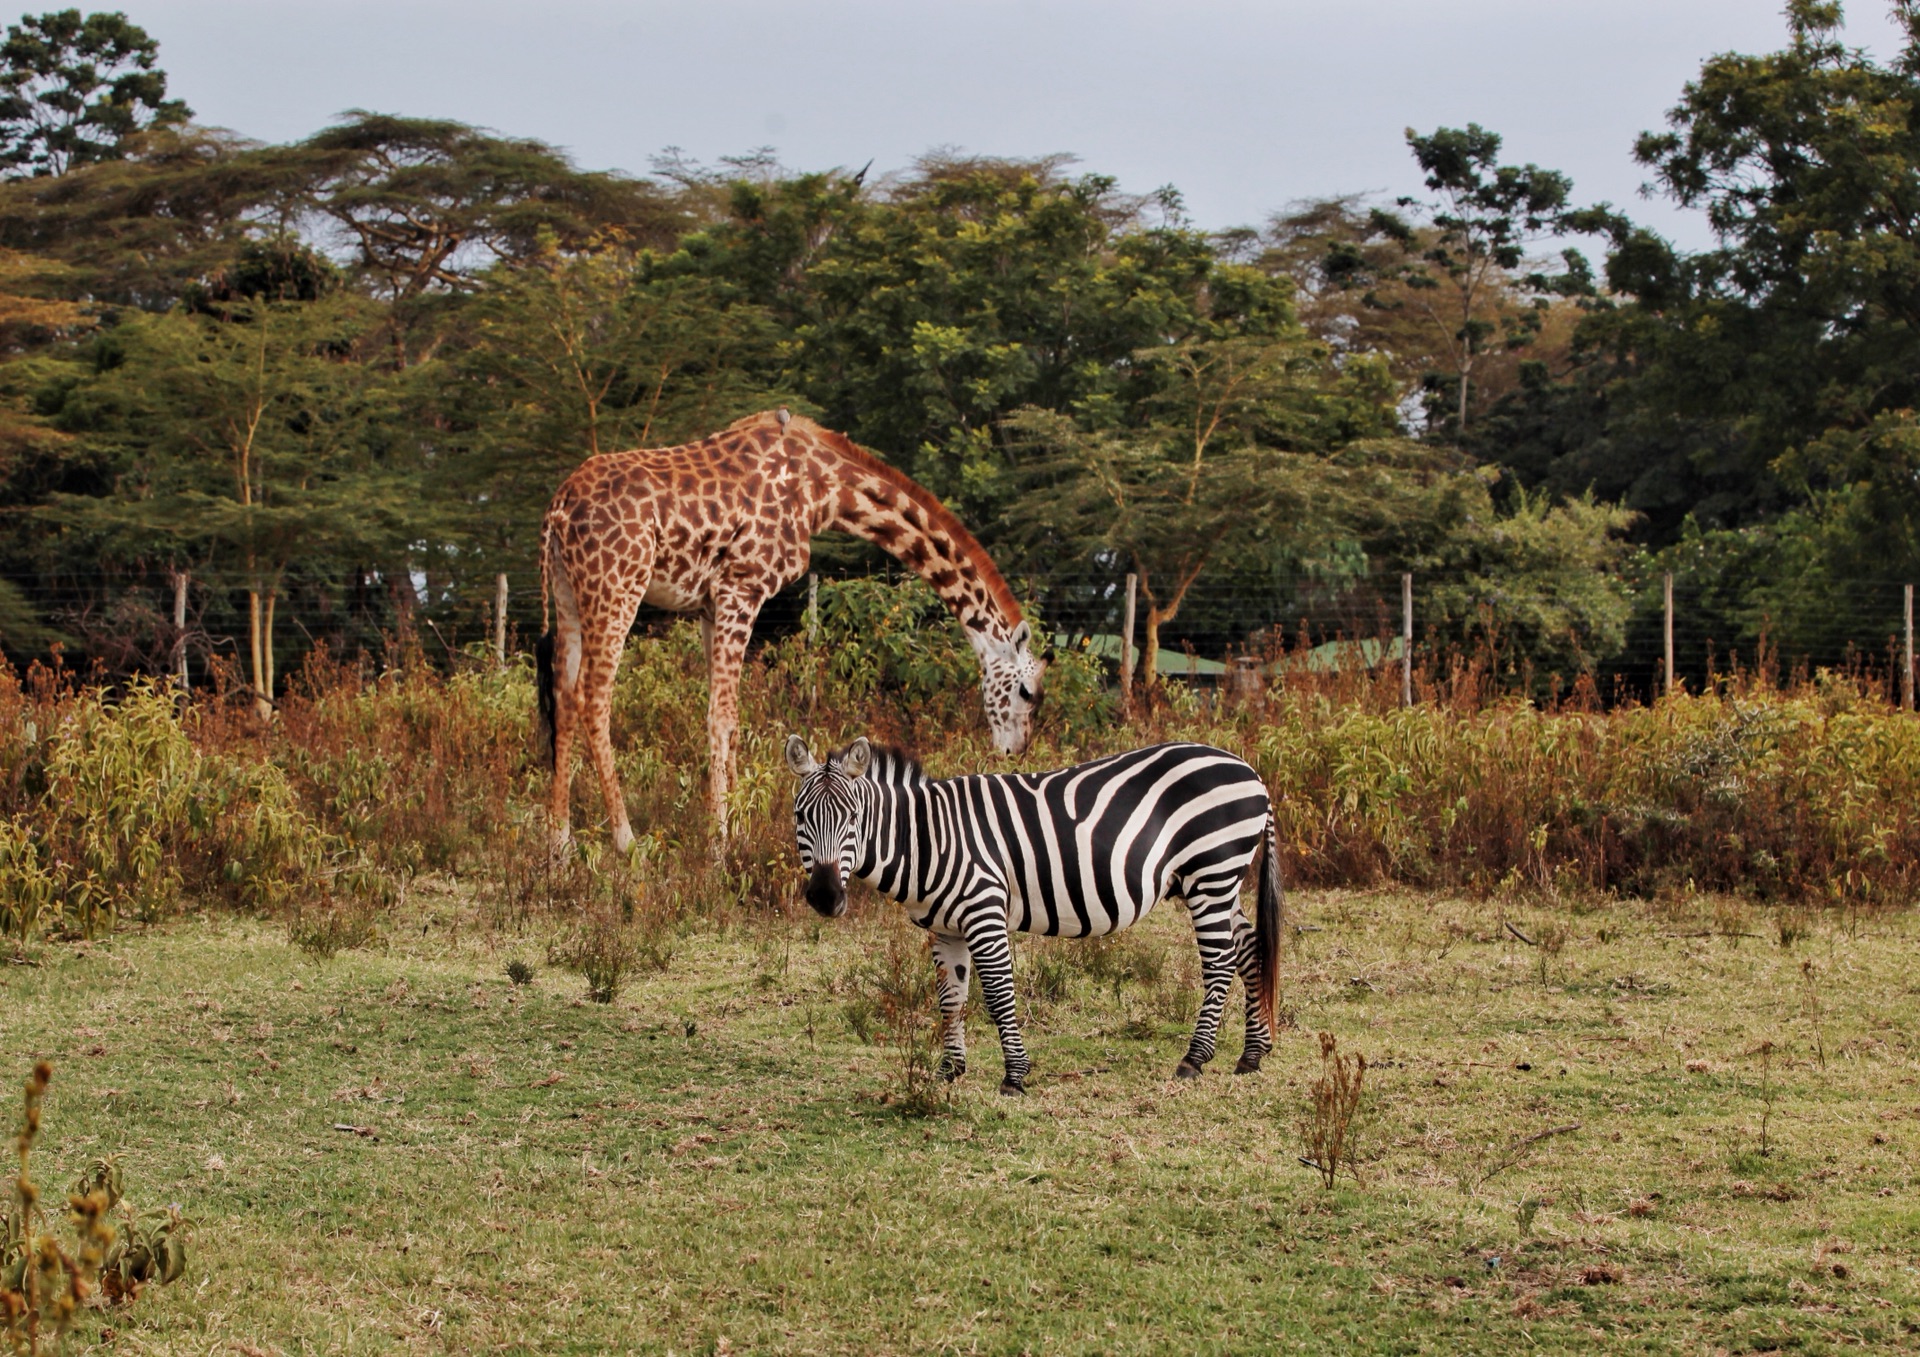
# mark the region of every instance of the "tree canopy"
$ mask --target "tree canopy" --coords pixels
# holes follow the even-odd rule
[[[765,151],[702,167],[669,150],[649,176],[588,169],[544,143],[445,119],[360,111],[282,146],[198,126],[169,92],[156,41],[120,14],[23,16],[0,58],[0,644],[17,659],[61,642],[129,664],[171,632],[130,603],[190,570],[198,635],[244,659],[244,681],[269,702],[282,661],[324,636],[359,645],[429,624],[451,648],[478,630],[505,572],[517,621],[532,624],[539,514],[555,483],[593,451],[694,438],[751,411],[782,403],[845,431],[944,497],[1062,632],[1112,630],[1125,575],[1138,577],[1150,645],[1251,646],[1310,612],[1315,635],[1377,628],[1412,570],[1425,641],[1480,653],[1517,684],[1634,669],[1654,622],[1647,582],[1672,570],[1708,636],[1752,648],[1764,634],[1826,664],[1885,642],[1884,585],[1920,575],[1920,239],[1920,9],[1896,3],[1909,43],[1889,61],[1845,45],[1838,5],[1794,0],[1779,51],[1713,56],[1634,150],[1662,192],[1712,225],[1713,248],[1685,252],[1608,205],[1583,204],[1558,170],[1503,160],[1500,134],[1476,123],[1406,133],[1424,195],[1293,202],[1260,228],[1208,234],[1189,222],[1175,190],[1136,196],[1063,156],[1017,159],[935,153],[900,173],[789,170]],[[826,543],[816,558],[830,570],[868,569],[863,551]]]

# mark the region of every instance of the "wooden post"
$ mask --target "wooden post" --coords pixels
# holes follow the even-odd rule
[[[1664,692],[1670,697],[1675,689],[1675,676],[1673,574],[1669,572],[1664,575]]]
[[[1904,662],[1902,680],[1902,707],[1911,712],[1915,707],[1915,665],[1914,610],[1915,586],[1907,583],[1904,587]]]
[[[507,612],[509,597],[509,580],[505,571],[497,574],[493,624],[493,644],[496,667],[504,669],[506,662]]]
[[[173,663],[177,685],[183,695],[189,690],[190,680],[186,648],[186,629],[189,576],[188,572],[176,571],[172,576],[174,591],[173,621],[175,632],[173,647]],[[1909,588],[1909,618],[1911,615],[1911,592]]]
[[[1124,717],[1131,718],[1133,710],[1132,683],[1135,660],[1133,646],[1138,576],[1130,572],[1126,577],[1126,592],[1122,631],[1120,639],[1120,676]]]
[[[1402,579],[1403,622],[1402,637],[1403,644],[1402,687],[1403,706],[1411,707],[1413,703],[1411,668],[1411,654],[1413,642],[1413,576],[1411,572],[1403,572]]]

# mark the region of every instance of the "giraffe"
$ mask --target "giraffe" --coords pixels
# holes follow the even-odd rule
[[[551,600],[552,622],[538,644],[540,743],[550,759],[549,828],[553,853],[564,854],[570,841],[571,754],[583,720],[587,751],[603,790],[616,850],[625,854],[634,843],[608,729],[614,677],[640,602],[700,615],[709,673],[709,804],[717,851],[724,845],[741,666],[758,611],[769,597],[807,571],[812,534],[836,528],[867,539],[915,570],[955,614],[980,660],[986,715],[996,750],[1009,755],[1025,749],[1042,691],[1045,664],[1031,654],[1031,629],[1006,582],[970,532],[931,493],[844,436],[782,410],[746,417],[698,443],[596,455],[580,466],[558,489],[542,524],[543,627]]]

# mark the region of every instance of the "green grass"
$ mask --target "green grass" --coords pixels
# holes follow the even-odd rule
[[[1910,914],[1807,915],[1808,935],[1783,950],[1760,911],[1744,916],[1754,938],[1684,937],[1735,915],[1621,904],[1570,916],[1564,950],[1548,960],[1504,931],[1499,904],[1347,892],[1300,896],[1284,994],[1298,1021],[1258,1078],[1231,1077],[1237,1037],[1197,1085],[1170,1080],[1185,1034],[1147,987],[1079,979],[1026,1023],[1037,1068],[1028,1099],[997,1097],[998,1053],[984,1019],[972,1019],[973,1069],[937,1115],[904,1114],[897,1053],[856,1041],[841,1014],[855,960],[886,937],[877,904],[835,925],[803,917],[682,939],[669,972],[633,980],[613,1006],[580,1003],[581,981],[542,966],[535,985],[511,987],[506,961],[543,958],[541,938],[488,932],[456,887],[417,889],[384,948],[311,963],[274,926],[219,916],[88,945],[45,945],[0,973],[11,1079],[41,1055],[56,1063],[38,1176],[60,1186],[95,1154],[118,1152],[139,1205],[179,1201],[196,1223],[188,1276],[105,1316],[117,1352],[1367,1352],[1893,1350],[1920,1342],[1920,1071],[1912,1019],[1920,1004],[1920,941]],[[1360,1178],[1327,1192],[1297,1159],[1321,1028],[1368,1057]],[[1169,947],[1168,987],[1192,943],[1185,918],[1162,912],[1146,928]],[[1816,1035],[1801,964],[1810,959],[1821,1014]],[[1756,1047],[1772,1041],[1770,1113]],[[1547,915],[1510,915],[1531,937]]]

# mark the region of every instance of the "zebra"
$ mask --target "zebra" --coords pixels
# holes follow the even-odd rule
[[[816,762],[802,736],[788,739],[785,759],[796,777],[794,828],[810,906],[826,918],[845,913],[847,881],[857,876],[908,907],[911,922],[930,933],[942,1022],[941,1073],[951,1082],[967,1069],[962,1017],[971,962],[1004,1051],[1003,1094],[1022,1095],[1031,1067],[1015,1015],[1010,930],[1067,937],[1099,937],[1133,925],[1162,899],[1181,898],[1192,914],[1205,990],[1194,1033],[1174,1075],[1195,1079],[1212,1058],[1226,996],[1236,969],[1247,990],[1246,1039],[1235,1073],[1255,1073],[1277,1036],[1276,996],[1285,907],[1274,818],[1266,786],[1253,768],[1229,752],[1193,743],[1168,743],[1040,774],[992,774],[933,780],[907,754],[860,739]],[[1256,926],[1249,924],[1238,902],[1243,882],[1258,861]]]

